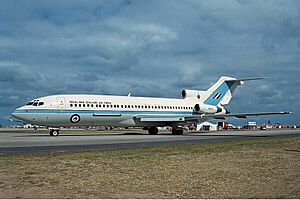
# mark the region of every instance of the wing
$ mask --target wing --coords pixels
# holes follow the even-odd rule
[[[175,123],[195,121],[203,119],[208,119],[206,120],[213,119],[224,119],[228,117],[245,118],[249,116],[254,116],[273,115],[279,115],[292,114],[292,112],[283,111],[281,112],[270,112],[250,113],[246,113],[226,114],[207,114],[189,115],[185,116],[185,115],[180,116],[176,115],[159,116],[139,115],[135,116],[136,119],[138,119],[143,122],[175,122]]]
[[[227,114],[209,114],[201,115],[196,117],[193,116],[186,119],[188,119],[192,120],[193,119],[224,119],[228,117],[245,118],[247,118],[249,116],[255,116],[272,115],[279,115],[292,114],[292,112],[284,111],[280,112],[269,112],[251,113],[245,113]]]

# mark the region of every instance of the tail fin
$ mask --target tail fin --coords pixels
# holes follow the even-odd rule
[[[230,77],[222,76],[217,82],[206,91],[208,94],[207,93],[208,98],[204,101],[205,104],[216,105],[225,105],[229,103],[232,97],[232,95],[236,87],[245,83],[243,82],[246,81],[264,79],[263,77],[258,77],[241,79],[237,79]]]

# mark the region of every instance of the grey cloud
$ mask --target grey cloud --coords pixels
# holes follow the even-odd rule
[[[82,1],[2,1],[0,5],[0,83],[2,87],[0,105],[5,112],[9,112],[19,105],[33,98],[50,94],[65,93],[126,94],[131,91],[134,95],[180,97],[180,90],[184,88],[197,89],[206,89],[222,75],[237,77],[268,76],[268,80],[248,83],[237,90],[230,106],[231,111],[269,111],[286,109],[296,111],[300,109],[299,98],[299,77],[300,5],[298,1],[193,1],[156,1]],[[5,101],[5,97],[10,98],[9,105]]]

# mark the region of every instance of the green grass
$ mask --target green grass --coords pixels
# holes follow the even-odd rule
[[[300,198],[300,136],[286,136],[284,137],[264,138],[252,140],[201,144],[173,145],[160,147],[106,150],[79,152],[43,153],[31,154],[0,154],[0,198]]]

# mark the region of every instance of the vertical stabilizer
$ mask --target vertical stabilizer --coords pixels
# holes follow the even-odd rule
[[[214,105],[225,105],[229,103],[232,97],[232,95],[237,86],[244,84],[244,81],[246,81],[263,79],[265,78],[257,77],[253,78],[237,79],[230,77],[222,76],[217,82],[206,91],[208,94],[207,93],[208,98],[204,101],[205,104]]]

